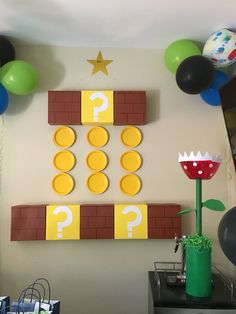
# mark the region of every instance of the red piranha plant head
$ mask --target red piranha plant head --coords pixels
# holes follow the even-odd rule
[[[203,179],[207,180],[212,178],[215,174],[221,162],[221,158],[219,156],[215,155],[210,155],[207,151],[205,154],[201,154],[201,152],[199,152],[195,155],[192,151],[189,156],[186,152],[183,154],[179,153],[179,158],[178,160],[182,168],[187,176],[191,179]]]

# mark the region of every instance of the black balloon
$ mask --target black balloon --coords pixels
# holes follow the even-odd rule
[[[208,58],[199,55],[189,57],[182,62],[179,66],[176,73],[176,80],[177,84],[182,91],[188,94],[200,94],[203,90],[207,89],[214,79],[214,75],[215,71],[212,63]]]
[[[15,59],[15,50],[13,46],[9,40],[4,36],[1,36],[0,34],[0,66],[2,66],[6,63]]]
[[[231,262],[235,265],[236,265],[236,207],[233,207],[223,216],[218,227],[218,237],[220,244],[221,247],[224,253]]]

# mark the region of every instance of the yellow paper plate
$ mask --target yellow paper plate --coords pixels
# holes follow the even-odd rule
[[[52,181],[52,187],[55,192],[59,194],[64,195],[69,194],[73,189],[74,185],[74,181],[72,177],[68,174],[64,173],[62,173],[55,176]]]
[[[105,153],[101,151],[97,150],[90,152],[87,157],[86,160],[87,165],[91,170],[96,171],[101,171],[106,168],[106,167],[108,163],[108,159]]]
[[[121,135],[121,140],[124,145],[130,147],[134,147],[138,146],[141,142],[142,140],[142,132],[137,127],[129,126],[122,130]]]
[[[95,147],[102,147],[106,145],[108,141],[109,137],[109,135],[106,129],[98,126],[99,127],[94,127],[90,129],[87,135],[87,139],[90,144],[91,145]]]
[[[120,159],[120,163],[123,169],[128,171],[130,172],[134,172],[138,170],[141,167],[142,161],[141,155],[138,152],[134,151],[128,151],[124,153],[123,153]]]
[[[75,140],[75,133],[73,129],[69,127],[65,126],[64,126],[55,130],[53,139],[55,144],[60,147],[65,148],[72,146]]]
[[[130,174],[123,176],[120,181],[120,188],[123,193],[129,196],[132,196],[136,194],[140,191],[141,187],[141,181],[139,177],[137,175],[133,174]]]
[[[64,172],[69,171],[74,167],[75,163],[75,157],[73,153],[69,151],[65,150],[59,152],[54,156],[53,161],[54,166],[59,170]]]
[[[87,186],[89,190],[93,193],[98,194],[104,193],[108,187],[109,181],[106,175],[100,172],[97,172],[90,175],[87,180]]]

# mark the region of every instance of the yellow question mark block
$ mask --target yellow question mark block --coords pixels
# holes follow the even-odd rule
[[[113,99],[113,91],[81,91],[81,120],[82,124],[113,124],[114,120]]]
[[[136,204],[132,205],[120,204],[116,204],[115,207],[115,239],[147,239],[148,237],[147,211],[147,204]]]
[[[48,205],[46,211],[46,240],[75,240],[80,239],[80,205]]]

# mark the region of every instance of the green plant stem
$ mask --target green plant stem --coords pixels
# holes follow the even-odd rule
[[[200,179],[196,179],[196,232],[198,235],[202,235],[202,180]]]

